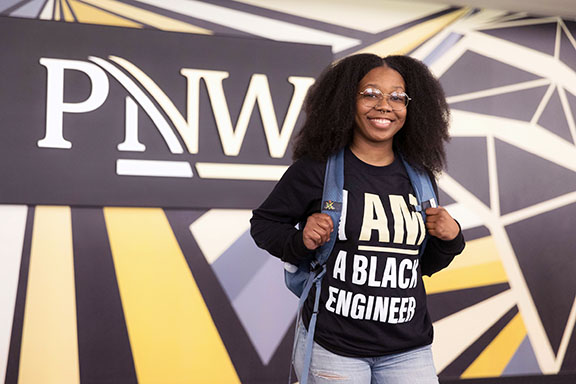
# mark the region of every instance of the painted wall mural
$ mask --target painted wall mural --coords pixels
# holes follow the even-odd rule
[[[228,38],[269,43],[274,55],[281,55],[286,43],[316,44],[322,64],[296,55],[283,59],[308,68],[297,76],[310,77],[330,61],[358,52],[409,54],[426,62],[442,82],[452,109],[452,140],[448,147],[448,168],[439,181],[441,202],[461,223],[469,246],[449,268],[425,281],[436,335],[433,347],[437,368],[443,381],[470,378],[493,378],[493,382],[524,375],[576,374],[576,257],[576,238],[571,233],[576,212],[576,21],[483,9],[454,8],[439,4],[398,1],[356,1],[222,0],[203,1],[181,0],[6,0],[0,6],[0,25],[37,22],[71,29],[85,24],[159,38],[173,34],[158,31],[186,32],[214,39]],[[32,194],[35,178],[17,187],[0,187],[0,288],[3,293],[0,314],[0,375],[8,383],[276,383],[287,381],[296,299],[284,288],[281,263],[255,247],[248,233],[251,202],[217,204],[192,200],[121,201],[92,203],[53,191],[62,201]],[[224,144],[216,140],[220,128],[212,116],[199,125],[213,136],[205,162],[263,163],[257,152],[270,158],[261,109],[250,116],[249,128],[257,124],[259,134],[248,128],[244,149],[236,156],[226,154]],[[123,142],[126,126],[141,127],[140,143],[153,149],[168,145],[159,140],[155,122],[144,111],[141,101],[128,101],[125,89],[118,99],[120,128],[114,146]],[[252,73],[243,73],[243,83],[223,90],[241,99],[228,112],[234,129],[238,128],[240,111]],[[282,102],[274,91],[275,117],[281,128],[296,88],[284,80]],[[2,181],[23,183],[18,162],[1,162]],[[173,154],[155,160],[189,161],[193,175],[198,176],[197,158]],[[170,76],[143,67],[165,92]],[[274,172],[264,181],[242,181],[265,191],[279,174]],[[151,98],[174,133],[178,129],[156,97]],[[37,137],[26,150],[37,149],[47,122],[41,120]],[[268,165],[286,168],[290,146],[283,155]],[[112,174],[121,152],[115,146],[109,152]],[[0,138],[10,146],[6,120],[1,119]],[[188,192],[187,187],[166,177],[167,186]],[[73,113],[64,110],[65,124],[79,124]],[[183,96],[174,108],[184,117],[187,108]],[[208,88],[202,88],[205,111],[210,116]],[[61,42],[59,49],[71,59],[81,60]],[[144,43],[126,50],[128,57],[144,50]],[[139,111],[139,121],[127,124],[124,116],[133,116]],[[90,94],[84,78],[84,90],[73,103]],[[208,185],[202,194],[215,193],[217,187]],[[0,115],[13,116],[0,106]],[[317,45],[332,47],[328,54]],[[1,85],[9,83],[0,73]],[[64,149],[52,149],[57,157]],[[274,56],[261,58],[273,63]]]

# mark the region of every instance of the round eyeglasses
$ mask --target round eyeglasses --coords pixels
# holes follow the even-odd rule
[[[411,98],[404,92],[393,92],[389,94],[382,93],[379,89],[373,87],[369,87],[359,93],[359,98],[363,105],[369,108],[373,108],[385,101],[389,105],[391,110],[396,111],[404,110],[407,106]]]

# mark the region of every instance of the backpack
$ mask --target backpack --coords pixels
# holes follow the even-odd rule
[[[297,311],[296,328],[299,324],[302,308],[313,286],[315,287],[315,295],[313,311],[308,328],[308,332],[306,340],[305,359],[300,384],[307,384],[308,374],[310,367],[315,327],[318,313],[322,279],[326,272],[326,262],[333,249],[338,233],[343,201],[344,169],[344,148],[327,160],[323,190],[321,212],[330,215],[334,224],[334,230],[331,235],[329,241],[317,249],[314,259],[301,263],[297,266],[288,263],[284,264],[286,285],[295,295],[300,298]],[[415,192],[418,205],[413,206],[414,210],[422,213],[424,223],[426,218],[425,210],[430,207],[436,207],[436,195],[430,178],[428,174],[412,167],[400,156]],[[419,255],[423,254],[428,238],[428,234],[421,245]],[[292,358],[293,363],[298,332],[296,329]]]

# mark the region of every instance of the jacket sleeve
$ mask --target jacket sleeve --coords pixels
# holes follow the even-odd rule
[[[295,227],[299,223],[305,223],[307,217],[316,212],[320,212],[324,175],[325,163],[302,159],[290,166],[268,197],[253,213],[251,220],[251,234],[257,246],[286,262],[297,265],[302,261],[312,257],[315,252],[307,249],[303,243],[302,230]]]
[[[433,236],[429,236],[425,251],[421,259],[421,266],[422,274],[429,276],[447,267],[457,255],[461,253],[466,245],[464,239],[461,229],[455,239],[447,241],[445,241]]]
[[[453,259],[463,251],[465,247],[465,240],[459,223],[457,222],[460,229],[458,235],[453,240],[445,241],[433,236],[428,236],[427,244],[421,259],[421,270],[423,275],[431,276],[433,274],[447,267],[451,263]],[[438,197],[438,188],[435,179],[431,177],[436,194]]]

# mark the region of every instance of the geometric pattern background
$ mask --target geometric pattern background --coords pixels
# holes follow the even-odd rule
[[[237,36],[330,45],[336,59],[358,52],[407,53],[426,62],[442,82],[452,109],[452,140],[448,147],[448,168],[439,181],[440,200],[462,224],[468,248],[449,268],[425,280],[435,331],[434,356],[441,379],[513,376],[576,372],[576,284],[576,237],[572,235],[576,208],[576,22],[553,17],[536,17],[493,10],[457,8],[427,3],[363,0],[294,2],[286,0],[203,1],[181,0],[4,0],[0,6],[1,16],[168,30],[179,32]],[[173,383],[196,382],[227,383],[283,383],[288,374],[297,299],[284,287],[281,263],[255,246],[248,233],[250,210],[185,209],[0,205],[0,288],[2,292],[0,319],[0,373],[7,383]]]

